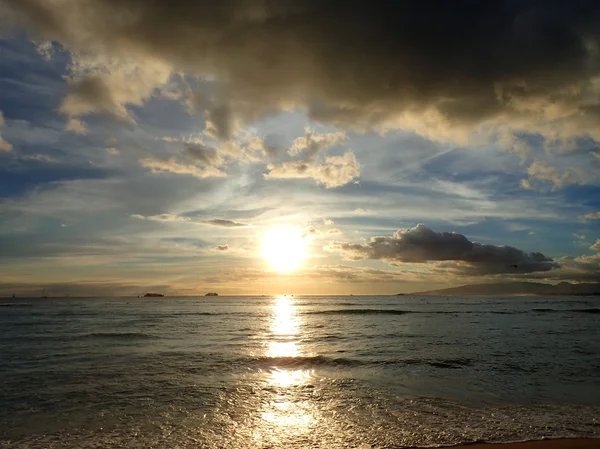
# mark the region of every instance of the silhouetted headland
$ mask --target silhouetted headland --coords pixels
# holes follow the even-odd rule
[[[148,292],[144,294],[144,297],[164,297],[164,294],[160,293],[152,292]]]
[[[214,292],[210,292],[205,295],[206,296],[218,296],[218,293]]]
[[[600,295],[600,284],[595,283],[573,284],[565,281],[555,285],[542,283],[524,282],[510,282],[508,283],[474,284],[444,289],[419,292],[411,293],[415,295],[446,296],[486,296],[490,295],[499,296],[524,295],[538,295],[553,296],[557,295],[572,296],[585,296]]]

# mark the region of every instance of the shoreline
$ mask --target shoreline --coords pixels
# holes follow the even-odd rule
[[[498,449],[500,446],[503,449],[600,449],[600,434],[598,437],[581,438],[581,437],[534,440],[518,442],[481,443],[479,442],[469,443],[452,446],[444,446],[450,448],[481,449]]]

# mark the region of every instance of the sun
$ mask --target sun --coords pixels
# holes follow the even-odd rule
[[[274,228],[268,231],[263,238],[261,256],[268,261],[272,268],[281,273],[287,273],[292,272],[299,268],[307,254],[307,239],[304,238],[301,230],[290,227]]]

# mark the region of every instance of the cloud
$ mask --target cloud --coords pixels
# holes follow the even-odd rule
[[[196,220],[190,217],[186,216],[171,214],[162,214],[150,216],[146,216],[138,214],[132,214],[131,217],[136,219],[145,220],[165,222],[182,222],[198,224],[205,224],[215,226],[232,228],[233,227],[243,227],[248,226],[247,224],[224,219]]]
[[[354,129],[381,128],[408,128],[436,139],[459,139],[479,127],[508,127],[551,134],[600,136],[596,126],[600,109],[600,95],[595,82],[600,72],[598,63],[600,5],[590,1],[560,2],[513,1],[450,3],[433,1],[380,3],[336,1],[329,2],[284,0],[272,3],[240,0],[169,3],[159,0],[96,0],[74,8],[70,2],[41,0],[4,0],[15,16],[8,19],[10,24],[21,23],[43,40],[57,41],[78,55],[93,55],[94,64],[79,64],[87,70],[76,70],[62,112],[74,116],[100,111],[126,122],[135,121],[125,106],[144,102],[175,73],[184,72],[212,80],[213,100],[198,105],[208,112],[207,119],[216,136],[223,138],[233,135],[231,124],[252,120],[277,110],[304,109],[315,119]]]
[[[315,132],[309,128],[305,128],[305,136],[294,139],[294,140],[288,154],[293,156],[301,154],[304,160],[312,160],[323,150],[339,145],[347,140],[346,134],[342,132],[325,133],[321,134]]]
[[[200,222],[202,223],[211,225],[215,226],[232,228],[237,227],[244,227],[248,226],[247,224],[224,219],[210,219],[212,220],[207,220]]]
[[[189,158],[203,165],[208,166],[219,166],[224,162],[216,150],[205,145],[201,143],[195,143],[188,146],[183,150],[183,154]]]
[[[163,141],[172,144],[183,144],[182,154],[189,159],[193,160],[202,165],[222,166],[233,161],[238,161],[246,163],[261,161],[261,155],[265,153],[264,142],[260,137],[250,135],[246,135],[222,142],[217,142],[215,147],[209,145],[205,143],[204,139],[195,136],[185,137],[176,137],[166,136],[159,139]]]
[[[28,154],[30,155],[25,155],[20,157],[20,159],[28,161],[32,161],[48,163],[56,163],[59,161],[58,160],[48,155],[44,154]]]
[[[597,239],[595,243],[589,247],[591,248],[589,249],[600,251],[600,239]]]
[[[286,161],[279,165],[269,164],[267,167],[269,172],[264,175],[265,179],[312,179],[318,184],[322,184],[327,188],[333,188],[342,186],[349,183],[360,175],[358,163],[353,153],[349,151],[342,156],[337,156],[327,157],[320,161]]]
[[[334,221],[333,220],[324,218],[323,221],[324,225],[329,226],[330,226],[334,225]]]
[[[361,208],[358,208],[353,211],[353,212],[358,215],[366,215],[371,213],[372,211]]]
[[[536,184],[539,185],[550,183],[554,189],[561,188],[570,184],[588,184],[597,182],[599,171],[593,168],[585,167],[568,167],[561,173],[547,162],[543,161],[534,161],[528,168],[529,179],[525,179],[521,181],[521,186],[526,189],[534,189]]]
[[[522,179],[520,183],[521,187],[528,190],[533,190],[533,187],[530,181],[526,179]]]
[[[572,235],[579,240],[583,240],[582,241],[586,240],[586,236],[582,234],[573,233]]]
[[[132,214],[131,217],[142,220],[146,220],[166,222],[190,222],[193,220],[190,218],[172,214],[164,214],[149,216],[145,216],[138,214]]]
[[[340,229],[336,228],[332,228],[327,231],[327,234],[331,235],[336,234],[340,234],[343,232]]]
[[[294,140],[287,154],[297,159],[284,161],[280,164],[271,164],[267,165],[269,172],[264,175],[265,179],[312,179],[328,188],[338,187],[347,184],[360,175],[357,161],[353,153],[349,151],[342,156],[320,156],[323,150],[339,145],[347,140],[346,134],[339,132],[318,134],[309,128],[305,128],[305,135]]]
[[[302,234],[302,238],[312,237],[312,238],[316,237],[320,237],[322,235],[320,231],[316,228],[313,226],[308,226],[303,230]]]
[[[0,134],[0,152],[10,152],[13,150],[13,146],[4,140]],[[3,113],[0,109],[0,130],[4,125],[4,120]]]
[[[583,255],[575,257],[569,256],[562,257],[557,260],[561,268],[548,273],[534,273],[528,276],[534,278],[538,277],[547,280],[561,281],[590,282],[600,283],[600,252],[590,255]]]
[[[599,212],[589,213],[580,217],[586,220],[600,220],[600,210]]]
[[[76,134],[83,135],[85,135],[87,131],[85,124],[80,120],[72,117],[67,120],[67,122],[65,126],[65,130],[70,131]]]
[[[227,174],[214,166],[201,167],[196,166],[198,165],[181,162],[175,158],[171,158],[167,160],[152,158],[145,158],[140,160],[140,163],[143,167],[148,168],[154,173],[171,173],[183,175],[191,175],[199,178],[214,177],[226,177]]]
[[[217,245],[217,250],[222,251],[226,251],[230,248],[229,247],[227,244]]]
[[[107,153],[112,156],[116,156],[120,154],[120,152],[117,148],[111,147],[107,148],[106,149]]]
[[[498,246],[469,241],[464,235],[453,232],[435,232],[419,223],[416,227],[400,229],[389,237],[372,237],[368,243],[364,244],[337,242],[331,244],[330,248],[341,252],[350,260],[377,259],[393,264],[437,262],[456,262],[457,264],[447,266],[468,275],[483,275],[509,273],[530,273],[540,271],[548,271],[560,266],[552,260],[541,253],[527,253],[510,246]]]
[[[280,152],[283,148],[284,144],[281,137],[275,134],[269,134],[264,138],[262,147],[265,155],[272,160],[276,159]]]
[[[55,49],[51,41],[45,41],[36,45],[36,50],[39,55],[40,55],[47,61],[51,60]]]
[[[127,107],[132,105],[140,106],[155,94],[157,88],[167,83],[171,74],[172,66],[151,55],[142,55],[135,51],[120,52],[107,49],[103,43],[94,43],[89,40],[85,43],[71,47],[71,62],[67,76],[68,92],[59,107],[59,111],[69,117],[67,127],[76,132],[81,131],[82,123],[75,118],[95,113],[102,113],[119,123],[131,126],[136,124],[136,120]],[[70,17],[76,20],[72,11]]]
[[[354,283],[359,283],[388,282],[392,283],[401,282],[412,282],[423,278],[422,274],[411,272],[390,271],[361,267],[338,264],[339,265],[320,265],[308,270],[305,274],[309,279],[313,279],[317,278],[332,281],[340,281]]]
[[[179,99],[184,99],[187,109],[192,113],[198,113],[202,114],[206,122],[205,135],[218,140],[228,140],[235,137],[237,121],[229,105],[221,99],[217,98],[213,92],[197,88],[193,88],[186,83],[182,81],[179,86],[179,92],[176,92],[175,97]]]

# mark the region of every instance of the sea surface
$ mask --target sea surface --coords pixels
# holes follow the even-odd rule
[[[600,297],[488,297],[484,298],[391,296],[316,297],[284,296],[266,297],[0,299],[0,448],[385,448],[450,445],[478,441],[505,442],[564,437],[600,437]]]

